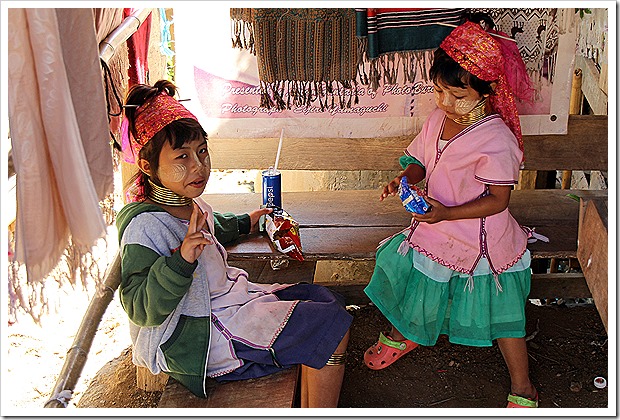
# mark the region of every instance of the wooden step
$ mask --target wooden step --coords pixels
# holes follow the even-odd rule
[[[170,378],[162,394],[158,407],[163,408],[293,408],[296,403],[300,366],[288,369],[259,378],[223,383],[219,383],[212,379],[207,380],[208,399],[200,398],[194,395],[176,380]]]

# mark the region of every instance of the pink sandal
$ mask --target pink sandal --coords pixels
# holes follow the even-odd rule
[[[390,336],[386,337],[383,333],[380,333],[379,340],[368,349],[367,350],[364,355],[364,362],[367,367],[373,370],[379,370],[387,367],[409,352],[418,347],[418,344],[410,340],[396,341],[392,340]]]

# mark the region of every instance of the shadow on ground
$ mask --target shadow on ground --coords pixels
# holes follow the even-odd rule
[[[363,365],[363,352],[376,340],[379,331],[388,329],[388,323],[374,306],[365,306],[352,311],[354,316],[348,353],[347,366],[339,407],[374,408],[452,408],[505,407],[510,384],[507,369],[497,346],[478,348],[452,344],[443,336],[434,347],[419,347],[385,370],[371,371]],[[608,406],[608,389],[596,389],[592,381],[597,375],[607,378],[608,360],[607,335],[594,306],[567,307],[562,305],[540,306],[528,304],[526,311],[528,318],[527,333],[531,338],[528,342],[531,377],[540,394],[540,406],[548,408],[603,408]],[[110,407],[156,407],[161,393],[144,392],[136,388],[135,368],[131,363],[131,352],[126,348],[122,354],[102,368],[78,402],[77,407],[105,408]]]

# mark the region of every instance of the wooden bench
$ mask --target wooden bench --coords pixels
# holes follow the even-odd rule
[[[298,386],[300,371],[300,367],[295,367],[260,378],[218,384],[215,380],[209,379],[207,383],[207,392],[208,398],[199,398],[190,393],[185,387],[175,380],[170,378],[165,388],[157,408],[180,408],[184,407],[199,408],[292,408],[299,405],[298,399]]]
[[[283,192],[282,205],[299,223],[305,263],[291,262],[287,268],[277,272],[277,279],[291,281],[313,277],[317,262],[329,260],[373,260],[378,241],[409,225],[410,218],[396,197],[379,202],[380,189],[296,192]],[[520,223],[549,238],[549,243],[538,241],[528,246],[534,259],[577,259],[580,204],[571,195],[586,200],[607,201],[607,190],[535,189],[521,189],[519,185],[512,194],[509,209]],[[399,171],[398,161],[412,136],[387,138],[341,139],[326,138],[284,139],[279,167],[284,170],[351,171],[353,177],[357,171],[385,171],[385,182]],[[525,155],[524,183],[534,186],[537,171],[607,170],[608,160],[607,116],[570,115],[567,135],[537,135],[524,137]],[[264,166],[265,156],[276,155],[278,138],[252,139],[229,139],[209,138],[213,169],[258,169]],[[229,259],[236,265],[248,270],[255,281],[273,281],[274,275],[269,262],[287,257],[273,250],[265,234],[255,234],[228,247]],[[590,297],[591,293],[582,273],[535,273],[532,285],[531,298],[568,297]],[[210,194],[206,198],[216,211],[248,212],[262,204],[259,192],[244,194]],[[365,299],[362,289],[368,278],[353,285],[333,284],[334,288],[344,293],[352,304]]]

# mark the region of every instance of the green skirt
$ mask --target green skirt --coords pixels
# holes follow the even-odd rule
[[[435,344],[440,334],[447,334],[451,343],[475,346],[490,346],[495,338],[520,338],[525,336],[525,306],[531,285],[530,255],[528,250],[515,265],[495,278],[486,259],[482,259],[473,273],[473,284],[469,275],[452,270],[433,261],[410,247],[404,256],[397,251],[405,237],[402,233],[389,240],[377,250],[375,269],[369,284],[364,291],[394,327],[407,338],[421,345],[430,346]]]

